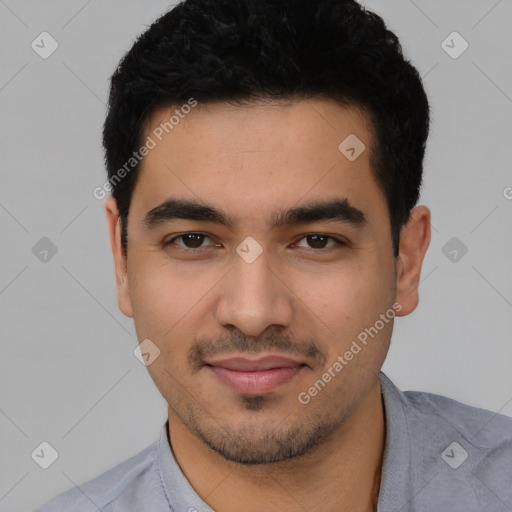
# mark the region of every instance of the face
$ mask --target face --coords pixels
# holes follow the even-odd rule
[[[152,136],[157,145],[144,157],[140,176],[134,191],[128,221],[127,279],[119,287],[120,310],[133,317],[139,341],[150,339],[161,353],[147,368],[169,406],[169,416],[226,459],[248,464],[280,461],[307,453],[338,430],[374,384],[389,347],[394,315],[402,309],[397,296],[397,261],[394,257],[386,199],[371,173],[370,152],[373,144],[368,117],[362,112],[321,98],[291,103],[253,104],[249,107],[234,107],[223,104],[197,105],[160,141],[151,133],[171,116],[174,109],[156,111],[147,122],[145,137]],[[337,147],[352,133],[366,148],[356,159],[358,149],[342,151]]]

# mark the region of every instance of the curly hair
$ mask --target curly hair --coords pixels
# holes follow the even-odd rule
[[[429,104],[419,73],[404,56],[397,36],[387,28],[381,17],[367,10],[354,0],[184,0],[156,20],[136,41],[120,62],[111,79],[108,110],[103,130],[103,142],[108,178],[112,178],[140,145],[144,123],[155,109],[184,103],[192,97],[201,102],[225,102],[239,105],[258,100],[303,99],[322,97],[361,108],[368,114],[375,141],[371,150],[372,173],[387,198],[394,254],[398,255],[400,229],[409,219],[411,210],[418,201],[422,179],[423,160],[429,129]],[[125,256],[127,249],[127,221],[131,199],[138,175],[138,165],[111,189],[117,203],[122,226],[122,246]]]

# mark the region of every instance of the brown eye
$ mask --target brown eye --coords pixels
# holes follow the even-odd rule
[[[181,248],[188,249],[198,249],[203,247],[202,245],[205,239],[210,238],[206,235],[201,233],[187,233],[180,235],[173,238],[163,244],[165,248],[174,244]],[[174,243],[178,240],[181,240],[181,243]]]
[[[324,235],[308,235],[306,238],[311,247],[317,249],[324,248],[326,245],[329,239],[330,238]]]
[[[325,249],[337,245],[345,245],[345,243],[333,237],[323,234],[310,234],[305,236],[300,240],[306,240],[308,245],[306,246],[300,245],[298,246],[314,249]],[[329,246],[327,244],[330,239],[333,243]]]
[[[204,241],[205,235],[199,234],[187,234],[182,236],[178,238],[181,238],[185,246],[189,248],[196,248],[200,247],[203,241]]]

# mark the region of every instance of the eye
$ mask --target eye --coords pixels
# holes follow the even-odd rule
[[[342,246],[348,245],[346,243],[338,239],[328,235],[324,234],[314,233],[316,234],[309,234],[304,236],[299,240],[306,240],[310,247],[307,247],[315,250],[324,249],[334,247],[337,245]],[[333,243],[330,245],[326,245],[329,240]],[[304,245],[297,244],[297,246],[304,247]]]
[[[220,246],[219,244],[214,244],[202,245],[207,240],[211,240],[209,236],[203,233],[184,233],[174,237],[163,243],[163,247],[166,248],[173,245],[180,249],[191,251],[205,248],[209,245]],[[313,233],[304,236],[298,240],[300,241],[305,240],[307,245],[304,245],[300,243],[295,244],[295,246],[311,249],[314,251],[326,250],[340,246],[346,246],[347,243],[332,236],[320,233]]]
[[[183,243],[174,244],[179,247],[185,249],[196,249],[203,248],[202,245],[205,239],[209,239],[209,237],[202,233],[184,233],[164,242],[163,247],[167,247],[175,243],[175,241],[179,240]]]

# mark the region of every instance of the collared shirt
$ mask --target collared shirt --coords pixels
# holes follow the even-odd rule
[[[384,373],[379,373],[384,408],[386,429],[385,445],[377,512],[512,512],[512,418],[469,406],[443,396],[422,392],[400,391]],[[160,439],[132,457],[99,476],[58,496],[35,512],[182,512],[210,512],[214,511],[197,494],[178,465],[168,441],[166,421],[161,431]]]

